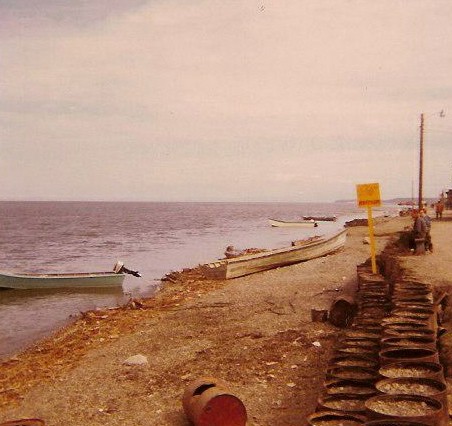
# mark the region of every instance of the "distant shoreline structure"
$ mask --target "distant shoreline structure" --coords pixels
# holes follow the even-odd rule
[[[417,203],[417,199],[413,200],[412,198],[407,198],[399,197],[401,198],[397,198],[382,200],[382,203],[388,204],[392,204],[407,205],[412,203],[410,202],[414,202],[415,206]],[[342,199],[334,201],[334,203],[356,203],[355,199]],[[439,199],[438,198],[432,197],[425,197],[424,200],[427,204],[430,204],[435,202]]]

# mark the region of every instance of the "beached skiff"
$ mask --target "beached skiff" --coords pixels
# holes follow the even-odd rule
[[[343,230],[338,233],[328,238],[317,240],[307,244],[272,250],[256,254],[246,255],[235,258],[228,259],[224,259],[201,265],[201,270],[206,277],[212,279],[227,279],[234,278],[301,262],[324,256],[335,252],[342,248],[345,244],[347,230]]]
[[[117,287],[121,286],[124,280],[126,272],[122,262],[118,262],[115,266],[113,271],[107,272],[77,273],[30,273],[0,272],[0,288],[17,289],[39,289],[62,288],[104,288]]]
[[[286,221],[273,219],[269,219],[269,221],[272,227],[317,227],[318,225],[314,220],[292,221]]]

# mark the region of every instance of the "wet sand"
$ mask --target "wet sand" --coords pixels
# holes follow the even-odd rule
[[[248,412],[250,426],[306,425],[305,417],[315,409],[326,368],[341,330],[327,323],[311,322],[311,308],[328,309],[335,298],[344,295],[353,295],[356,289],[356,266],[369,258],[369,246],[363,243],[367,227],[350,228],[345,249],[336,254],[295,265],[228,281],[209,281],[201,279],[195,272],[182,274],[181,279],[173,283],[169,282],[156,298],[132,303],[127,308],[86,313],[72,325],[0,365],[0,421],[28,417],[37,417],[45,420],[47,425],[160,425],[189,426],[180,401],[188,382],[202,376],[212,376],[229,381],[232,390],[244,403]],[[452,285],[452,249],[450,242],[452,227],[452,213],[448,211],[444,221],[433,223],[432,234],[435,252],[424,256],[412,256],[409,252],[401,254],[400,260],[404,269],[421,280],[445,287]],[[382,250],[396,234],[411,223],[411,218],[379,219],[375,228],[378,251]],[[148,358],[148,364],[141,366],[124,366],[125,359],[140,353]]]

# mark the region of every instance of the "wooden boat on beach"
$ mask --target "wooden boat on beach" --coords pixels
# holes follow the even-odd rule
[[[229,259],[223,259],[199,266],[202,272],[208,279],[230,279],[263,271],[293,264],[324,256],[335,252],[342,248],[345,244],[347,230],[343,230],[328,238],[321,238],[306,244],[271,250],[260,253],[247,255]]]
[[[62,288],[106,288],[122,286],[126,272],[136,276],[140,276],[138,272],[129,270],[125,268],[122,262],[117,262],[112,271],[106,272],[76,273],[30,273],[4,272],[0,271],[0,289],[39,289]]]
[[[269,219],[270,225],[273,227],[316,227],[319,225],[313,220],[291,221],[286,221],[274,219]]]

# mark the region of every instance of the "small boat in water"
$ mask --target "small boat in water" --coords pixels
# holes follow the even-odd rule
[[[114,267],[113,271],[105,272],[77,273],[28,273],[8,272],[0,271],[0,289],[39,289],[62,288],[105,288],[122,286],[126,273],[139,277],[141,276],[138,272],[127,269],[122,262],[117,262]]]
[[[318,225],[314,220],[292,221],[286,221],[273,219],[269,219],[270,225],[273,227],[317,227]]]
[[[303,220],[307,220],[322,221],[337,221],[337,216],[303,216]]]
[[[347,230],[341,230],[340,232],[327,238],[320,237],[304,244],[283,248],[265,251],[260,253],[245,255],[228,259],[223,259],[205,264],[200,266],[202,272],[207,279],[227,279],[239,277],[259,272],[305,261],[331,254],[343,248],[345,244]]]

